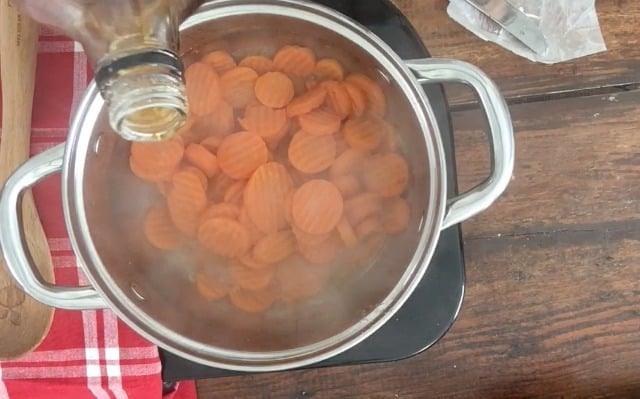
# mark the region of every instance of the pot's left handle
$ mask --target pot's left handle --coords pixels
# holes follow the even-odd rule
[[[75,310],[99,309],[108,307],[105,302],[95,289],[89,286],[77,287],[58,286],[47,282],[43,280],[27,251],[20,218],[22,206],[22,197],[24,192],[48,176],[61,171],[63,162],[65,148],[64,144],[60,144],[30,159],[18,168],[7,180],[0,197],[0,245],[6,266],[18,285],[24,292],[45,305],[57,308]]]

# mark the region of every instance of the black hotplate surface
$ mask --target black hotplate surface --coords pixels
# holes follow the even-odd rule
[[[313,368],[402,360],[422,352],[437,342],[448,330],[457,316],[464,296],[465,270],[460,226],[456,225],[443,231],[427,272],[418,287],[399,312],[372,336],[353,348],[335,357],[308,367]],[[414,29],[396,7],[387,0],[318,0],[317,2],[331,7],[349,16],[367,27],[386,42],[404,59],[424,58],[430,56]],[[453,197],[457,192],[454,150],[451,125],[445,97],[441,85],[425,85],[424,88],[434,109],[440,128],[448,164],[448,196]],[[163,379],[167,382],[238,375],[242,373],[206,367],[186,360],[161,349],[163,365]]]

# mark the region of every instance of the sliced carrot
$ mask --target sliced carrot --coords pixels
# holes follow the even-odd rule
[[[166,170],[162,169],[153,169],[149,167],[139,165],[135,158],[130,155],[129,162],[130,169],[135,176],[144,181],[154,183],[161,183],[166,181],[170,179],[173,174],[175,169],[170,169]]]
[[[299,116],[298,120],[302,129],[307,132],[316,135],[331,135],[338,132],[341,126],[341,118],[333,112],[323,108],[319,108],[315,110]]]
[[[270,308],[275,301],[276,297],[272,290],[253,291],[244,289],[237,287],[230,292],[229,297],[231,303],[239,310],[249,313],[261,313]]]
[[[374,233],[383,233],[384,229],[380,218],[378,215],[369,217],[358,224],[355,229],[357,237],[360,239],[363,239]]]
[[[361,222],[371,216],[378,215],[382,210],[382,200],[378,195],[370,193],[362,193],[346,201],[345,202],[344,213],[351,225],[356,226]]]
[[[273,62],[274,69],[287,74],[299,76],[306,76],[312,74],[314,70],[316,62],[316,57],[312,50],[306,47],[292,45],[288,45],[281,48],[274,57]]]
[[[328,169],[336,158],[336,142],[333,136],[321,136],[313,135],[303,131],[299,131],[292,139],[288,149],[289,160],[295,168],[304,173],[312,174],[321,172]]]
[[[307,246],[317,246],[322,244],[325,240],[329,239],[332,233],[320,234],[311,234],[304,231],[299,228],[294,224],[292,226],[292,231],[294,234],[296,241],[300,244]]]
[[[361,191],[361,185],[359,180],[355,176],[351,175],[347,175],[331,180],[336,186],[342,194],[343,198],[347,199],[353,197]]]
[[[278,292],[280,299],[285,303],[291,304],[314,296],[321,292],[326,283],[328,276],[328,268],[322,267],[318,267],[307,262],[298,256],[292,256],[285,261],[279,264],[276,269],[276,281],[279,288]]]
[[[171,219],[179,231],[190,237],[192,237],[196,235],[200,214],[206,205],[206,198],[203,199],[201,193],[202,188],[201,183],[197,180],[191,191],[177,189],[173,188],[167,197],[167,203]]]
[[[386,207],[386,211],[383,216],[383,221],[384,231],[388,234],[397,234],[401,233],[407,229],[409,225],[411,214],[411,208],[408,202],[404,198],[396,197],[389,201]]]
[[[353,109],[352,100],[345,85],[339,82],[331,81],[327,81],[323,83],[327,93],[326,100],[327,106],[342,120],[346,119],[351,113]]]
[[[165,176],[173,172],[180,163],[184,155],[184,147],[181,140],[175,138],[157,142],[133,142],[130,147],[131,155],[133,159],[133,163],[141,170],[152,173],[156,176]]]
[[[290,103],[294,96],[295,92],[293,83],[289,77],[283,73],[279,72],[268,72],[258,78],[255,85],[255,97],[264,105],[273,108],[282,108],[286,106]]]
[[[346,81],[354,85],[362,90],[366,97],[369,109],[377,116],[382,117],[386,114],[386,98],[382,89],[379,85],[370,78],[363,74],[358,73],[349,75],[346,79]]]
[[[187,136],[190,140],[190,142],[196,142],[201,141],[209,137],[218,137],[222,138],[231,133],[232,133],[235,124],[235,120],[233,108],[225,101],[221,101],[210,114],[198,117],[193,121],[191,128]]]
[[[240,61],[239,66],[249,67],[254,70],[260,75],[273,71],[273,61],[269,58],[264,56],[256,55],[252,55],[246,57]]]
[[[229,70],[220,76],[220,86],[223,98],[234,108],[243,108],[250,104],[255,97],[255,86],[258,75],[253,69],[245,67],[236,67]]]
[[[148,242],[153,246],[164,251],[170,251],[179,247],[181,243],[181,238],[180,233],[176,229],[172,222],[168,209],[162,205],[157,205],[150,209],[145,216],[143,226],[143,230]]]
[[[268,149],[263,139],[254,133],[246,132],[239,132],[226,137],[221,144],[218,150],[218,162],[222,171],[229,176],[235,179],[244,179],[249,178],[256,169],[267,162],[268,154]]]
[[[251,220],[261,231],[268,234],[277,232],[287,226],[283,204],[292,188],[292,181],[285,167],[281,164],[274,162],[270,162],[258,168],[249,180],[244,195],[244,205]]]
[[[343,126],[342,131],[342,135],[351,148],[362,151],[372,151],[379,147],[383,139],[388,133],[388,126],[383,120],[372,115],[359,118],[353,118],[346,121]]]
[[[376,156],[367,161],[363,175],[365,185],[368,190],[384,197],[391,197],[398,196],[404,193],[407,189],[409,181],[409,168],[405,159],[401,156],[394,153]]]
[[[223,140],[223,138],[214,136],[205,139],[200,142],[201,145],[211,152],[215,154]]]
[[[320,59],[317,63],[314,70],[314,74],[318,79],[323,80],[331,80],[340,81],[344,79],[344,69],[342,65],[338,60],[331,58]]]
[[[325,264],[334,260],[337,256],[339,245],[338,240],[335,235],[331,235],[330,237],[319,245],[312,246],[299,243],[298,248],[301,254],[305,259],[314,264]]]
[[[202,62],[211,66],[216,71],[221,74],[227,71],[236,67],[236,63],[232,56],[228,53],[224,51],[214,51],[207,54],[202,58]]]
[[[224,202],[227,203],[234,204],[240,206],[242,205],[244,190],[246,186],[246,180],[242,180],[236,182],[227,189],[224,196]]]
[[[331,179],[335,181],[341,177],[348,176],[359,176],[364,160],[364,153],[352,149],[348,149],[338,156],[332,165],[329,172]]]
[[[293,99],[286,107],[287,115],[291,118],[308,113],[320,107],[325,100],[327,92],[324,86],[320,85]]]
[[[217,203],[224,202],[224,196],[229,187],[235,183],[236,181],[226,174],[224,173],[218,173],[214,178],[210,180],[209,185],[207,192],[207,197],[213,202]]]
[[[226,218],[212,218],[204,221],[200,226],[198,230],[198,239],[202,245],[213,253],[220,256],[228,258],[235,258],[247,253],[250,247],[250,240],[248,231],[242,224],[235,220]]]
[[[276,143],[286,134],[288,126],[288,118],[284,109],[275,109],[262,105],[256,105],[247,107],[244,114],[244,118],[239,119],[239,123],[245,130],[256,134],[263,138],[266,143]]]
[[[249,215],[246,207],[243,207],[241,211],[239,221],[248,229],[250,236],[250,240],[252,245],[265,236],[265,233],[263,232],[254,224]],[[250,267],[252,265],[246,265]]]
[[[271,267],[271,264],[267,263],[264,263],[257,261],[251,252],[249,252],[238,259],[240,263],[248,268],[253,269],[263,269]]]
[[[208,188],[208,179],[204,172],[195,166],[190,166],[188,165],[183,167],[174,174],[171,181],[172,187],[182,184],[181,178],[183,177],[186,172],[187,176],[189,180],[191,175],[196,175],[201,184],[202,188],[206,192]]]
[[[210,300],[218,300],[224,298],[230,291],[232,287],[232,281],[227,268],[219,265],[214,266],[208,265],[200,269],[195,276],[196,288],[199,294],[204,298]]]
[[[201,219],[204,220],[215,218],[223,218],[237,220],[239,219],[241,211],[240,207],[234,204],[228,203],[211,204],[202,214]]]
[[[355,231],[352,226],[347,219],[348,218],[343,217],[340,221],[337,226],[337,232],[347,248],[355,248],[358,243],[358,239]]]
[[[366,95],[359,87],[352,83],[348,82],[344,82],[344,86],[351,100],[352,108],[352,112],[353,116],[358,117],[362,116],[366,110],[367,106],[367,99]]]
[[[342,196],[336,186],[329,181],[317,179],[309,182],[305,184],[297,190],[293,198],[292,207],[292,214],[295,225],[303,231],[307,233],[320,235],[329,233],[334,229],[342,217],[344,208],[344,204]]]
[[[293,196],[296,192],[292,190],[287,196],[284,202],[284,211],[285,219],[288,224],[292,224],[293,217],[292,214],[292,208]]]
[[[195,115],[200,116],[206,115],[213,112],[222,99],[221,93],[220,80],[219,76],[211,66],[201,62],[197,62],[190,65],[185,71],[186,94],[189,102],[189,112]]]
[[[257,241],[253,249],[253,258],[259,262],[267,264],[272,264],[280,262],[293,254],[296,249],[295,238],[291,230],[284,230],[277,233],[268,235]]]
[[[217,173],[219,169],[217,157],[203,146],[199,144],[189,144],[185,150],[185,159],[194,166],[198,168],[209,178],[213,177]]]
[[[266,289],[272,283],[275,272],[275,269],[271,267],[260,269],[252,269],[236,263],[232,265],[230,269],[233,280],[241,288],[252,291],[258,291]]]

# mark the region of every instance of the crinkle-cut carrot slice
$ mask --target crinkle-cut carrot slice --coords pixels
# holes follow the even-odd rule
[[[185,159],[194,166],[198,168],[209,178],[215,176],[219,169],[217,157],[203,146],[202,145],[193,143],[188,145],[185,150]]]
[[[355,248],[358,243],[358,239],[355,231],[352,226],[349,222],[346,217],[343,217],[337,225],[336,229],[341,239],[347,248]]]
[[[392,197],[401,195],[406,191],[409,181],[409,167],[405,159],[401,156],[395,153],[375,156],[368,160],[364,169],[363,178],[366,189],[383,197]]]
[[[399,234],[405,231],[409,226],[411,214],[411,208],[408,201],[400,197],[396,197],[389,200],[385,205],[385,211],[383,214],[383,223],[384,231],[388,234]]]
[[[381,119],[372,115],[368,115],[360,118],[353,118],[346,121],[343,126],[342,130],[342,134],[345,140],[350,147],[356,150],[365,151],[372,151],[379,147],[388,133],[389,126]]]
[[[254,255],[250,252],[246,254],[237,259],[244,266],[245,266],[250,269],[261,269],[270,268],[272,265],[268,263],[262,263],[255,259]]]
[[[246,186],[246,180],[241,180],[236,182],[227,189],[224,196],[224,202],[241,206],[243,201],[244,190]]]
[[[358,150],[348,149],[336,158],[329,171],[329,174],[332,180],[336,180],[344,176],[359,176],[364,160],[364,154]]]
[[[258,78],[255,84],[255,96],[261,104],[271,108],[282,108],[291,102],[295,94],[294,84],[288,76],[280,72],[268,72]]]
[[[329,238],[318,245],[308,245],[301,243],[298,244],[298,248],[302,256],[308,261],[314,264],[326,264],[334,260],[338,254],[339,244],[337,237],[332,234]]]
[[[266,143],[273,143],[278,141],[283,138],[287,131],[288,118],[284,109],[274,109],[263,105],[247,106],[243,118],[239,119],[239,123],[245,130],[256,134],[263,138]]]
[[[208,265],[199,269],[195,276],[196,289],[203,298],[210,300],[218,300],[224,298],[229,293],[233,286],[231,277],[226,267],[219,265]]]
[[[253,222],[250,217],[246,208],[247,207],[242,207],[240,215],[240,222],[248,229],[250,236],[250,240],[252,245],[265,236],[265,233],[260,230]],[[252,265],[246,265],[250,267]]]
[[[193,198],[189,199],[188,197],[188,193],[181,192],[178,190],[172,189],[167,197],[167,204],[171,218],[171,219],[178,230],[189,237],[193,237],[196,235],[201,211],[194,207],[190,206],[190,202],[198,203],[198,206],[201,200],[197,190],[192,193]],[[200,187],[199,181],[196,187]],[[206,198],[205,200],[204,206],[206,206]]]
[[[271,162],[264,165],[257,169],[250,179],[246,187],[244,197],[244,205],[252,222],[263,232],[268,234],[277,232],[287,226],[283,204],[287,196],[293,187],[291,179],[285,167],[281,164],[275,162]]]
[[[253,257],[259,262],[268,264],[272,264],[280,262],[292,255],[296,250],[296,240],[291,230],[284,230],[277,233],[268,235],[257,241],[253,249]]]
[[[331,135],[338,132],[341,126],[341,121],[340,117],[330,110],[319,108],[315,110],[299,116],[298,120],[302,129],[307,132],[316,135]]]
[[[275,293],[272,290],[268,289],[260,291],[253,291],[240,288],[242,287],[237,287],[229,293],[230,302],[239,310],[249,313],[260,313],[264,312],[270,308],[276,299]]]
[[[181,140],[175,135],[174,138],[157,142],[132,142],[130,149],[131,155],[136,166],[145,171],[151,172],[155,175],[165,175],[174,171],[182,160],[184,153],[184,147]]]
[[[177,185],[183,184],[182,178],[186,172],[187,176],[187,180],[186,184],[190,184],[191,175],[197,176],[199,180],[204,191],[206,192],[208,188],[208,179],[204,172],[195,166],[185,165],[172,176],[172,187],[175,187],[177,183]]]
[[[288,45],[281,48],[274,57],[273,62],[273,66],[275,70],[291,75],[302,76],[313,74],[316,63],[316,58],[314,53],[310,48],[301,46],[292,45]]]
[[[200,142],[201,145],[214,154],[218,152],[217,151],[223,140],[223,139],[224,138],[220,137],[213,136],[211,137],[206,138]]]
[[[367,108],[367,99],[366,95],[359,87],[352,83],[348,82],[344,82],[343,84],[351,100],[352,108],[351,112],[353,116],[358,117],[362,116],[365,112]]]
[[[344,213],[351,225],[356,226],[365,219],[371,216],[378,215],[382,210],[382,200],[379,195],[371,193],[362,193],[344,202],[345,204]]]
[[[361,190],[361,185],[359,180],[355,176],[351,175],[347,175],[330,180],[338,189],[341,193],[344,199],[350,198],[358,194]]]
[[[212,67],[217,72],[221,74],[230,70],[237,66],[236,62],[232,56],[228,52],[219,50],[208,53],[204,56],[201,61],[206,64]]]
[[[292,190],[287,196],[285,200],[283,205],[284,207],[284,211],[285,219],[288,224],[292,224],[293,217],[292,214],[292,208],[293,196],[296,192]]]
[[[294,255],[283,262],[277,265],[275,278],[278,286],[279,299],[285,303],[292,304],[315,296],[320,293],[325,285],[329,275],[328,268],[313,265],[301,258],[300,256]]]
[[[342,196],[336,186],[327,180],[316,179],[305,184],[297,190],[293,198],[292,209],[293,220],[296,226],[306,233],[319,235],[326,234],[332,231],[342,217],[344,208],[344,202]]]
[[[247,253],[250,247],[250,240],[248,231],[241,223],[235,220],[226,218],[212,218],[204,221],[198,229],[198,239],[205,248],[217,255],[228,258],[235,258]]]
[[[148,169],[144,166],[139,165],[134,157],[130,155],[129,162],[130,169],[135,176],[144,181],[154,183],[161,183],[166,181],[170,179],[174,172],[174,169],[167,170],[161,169]]]
[[[196,142],[201,141],[209,137],[218,137],[222,138],[233,132],[235,124],[235,118],[233,109],[226,101],[221,101],[215,108],[212,113],[194,119],[190,130],[187,136],[187,141],[192,142]]]
[[[258,74],[253,69],[245,67],[236,67],[224,73],[220,78],[220,86],[224,100],[228,102],[233,108],[244,108],[255,99],[255,85],[258,78]]]
[[[176,229],[170,217],[168,209],[163,205],[157,205],[148,210],[144,218],[143,227],[143,231],[147,240],[152,246],[165,251],[170,251],[179,247],[181,243],[181,235]]]
[[[241,210],[239,206],[235,204],[227,203],[220,203],[216,204],[212,204],[204,210],[201,217],[202,221],[214,218],[222,218],[229,219],[238,220],[240,216]]]
[[[351,114],[353,107],[351,97],[345,85],[339,82],[333,81],[325,81],[322,85],[324,86],[327,93],[325,101],[326,105],[330,109],[343,120],[347,118]]]
[[[252,269],[234,261],[230,268],[231,275],[236,285],[244,289],[252,291],[259,291],[268,288],[272,282],[275,274],[275,270],[273,267],[269,267],[261,269]]]
[[[376,115],[380,117],[384,117],[386,113],[386,98],[382,89],[378,84],[364,74],[356,73],[357,74],[352,74],[346,77],[346,81],[354,85],[362,90],[366,97],[369,109]]]
[[[355,229],[357,237],[360,239],[363,239],[372,234],[377,233],[383,233],[384,231],[383,225],[381,220],[379,216],[375,215],[367,218],[358,224]]]
[[[213,202],[217,203],[224,202],[224,196],[229,187],[235,183],[236,181],[226,174],[224,173],[219,173],[209,181],[209,187],[207,191],[207,197]]]
[[[247,132],[240,132],[229,135],[225,138],[221,144],[217,153],[219,166],[224,173],[235,179],[248,179],[256,169],[267,162],[268,156],[268,149],[263,139],[259,136],[253,133]]]
[[[189,104],[189,112],[195,115],[200,116],[206,115],[213,112],[222,99],[220,83],[220,78],[214,69],[210,66],[201,62],[196,62],[187,67],[185,74],[185,81],[186,93]]]
[[[304,131],[296,133],[290,143],[288,153],[290,162],[295,168],[304,173],[312,174],[321,172],[328,169],[334,161],[336,157],[336,142],[333,136],[319,136],[310,134]]]
[[[273,71],[273,61],[269,58],[264,56],[258,55],[251,55],[246,57],[240,61],[239,66],[248,67],[254,70],[260,75]]]
[[[331,80],[340,81],[344,79],[345,72],[343,67],[341,63],[337,60],[332,58],[324,58],[317,62],[314,70],[314,74],[318,79],[323,80]]]
[[[298,243],[308,246],[317,246],[322,244],[325,240],[329,239],[332,233],[320,234],[321,235],[307,233],[303,231],[294,224],[292,226],[292,231],[294,235],[297,242]]]
[[[297,116],[308,113],[320,107],[323,103],[325,101],[327,92],[323,85],[320,85],[315,88],[304,93],[295,98],[286,106],[287,116],[291,118],[297,117]]]

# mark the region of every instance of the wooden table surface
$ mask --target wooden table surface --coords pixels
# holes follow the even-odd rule
[[[462,59],[479,66],[496,81],[508,99],[516,133],[516,165],[513,181],[504,195],[490,210],[463,224],[468,286],[461,314],[449,333],[435,346],[418,357],[395,363],[207,380],[198,382],[199,398],[399,398],[640,397],[640,85],[640,2],[633,0],[598,0],[597,7],[608,52],[552,66],[530,63],[493,44],[482,42],[446,16],[446,0],[396,0],[396,4],[407,14],[434,56]],[[447,92],[453,105],[460,187],[470,187],[487,173],[488,157],[483,122],[469,92],[453,88]]]

